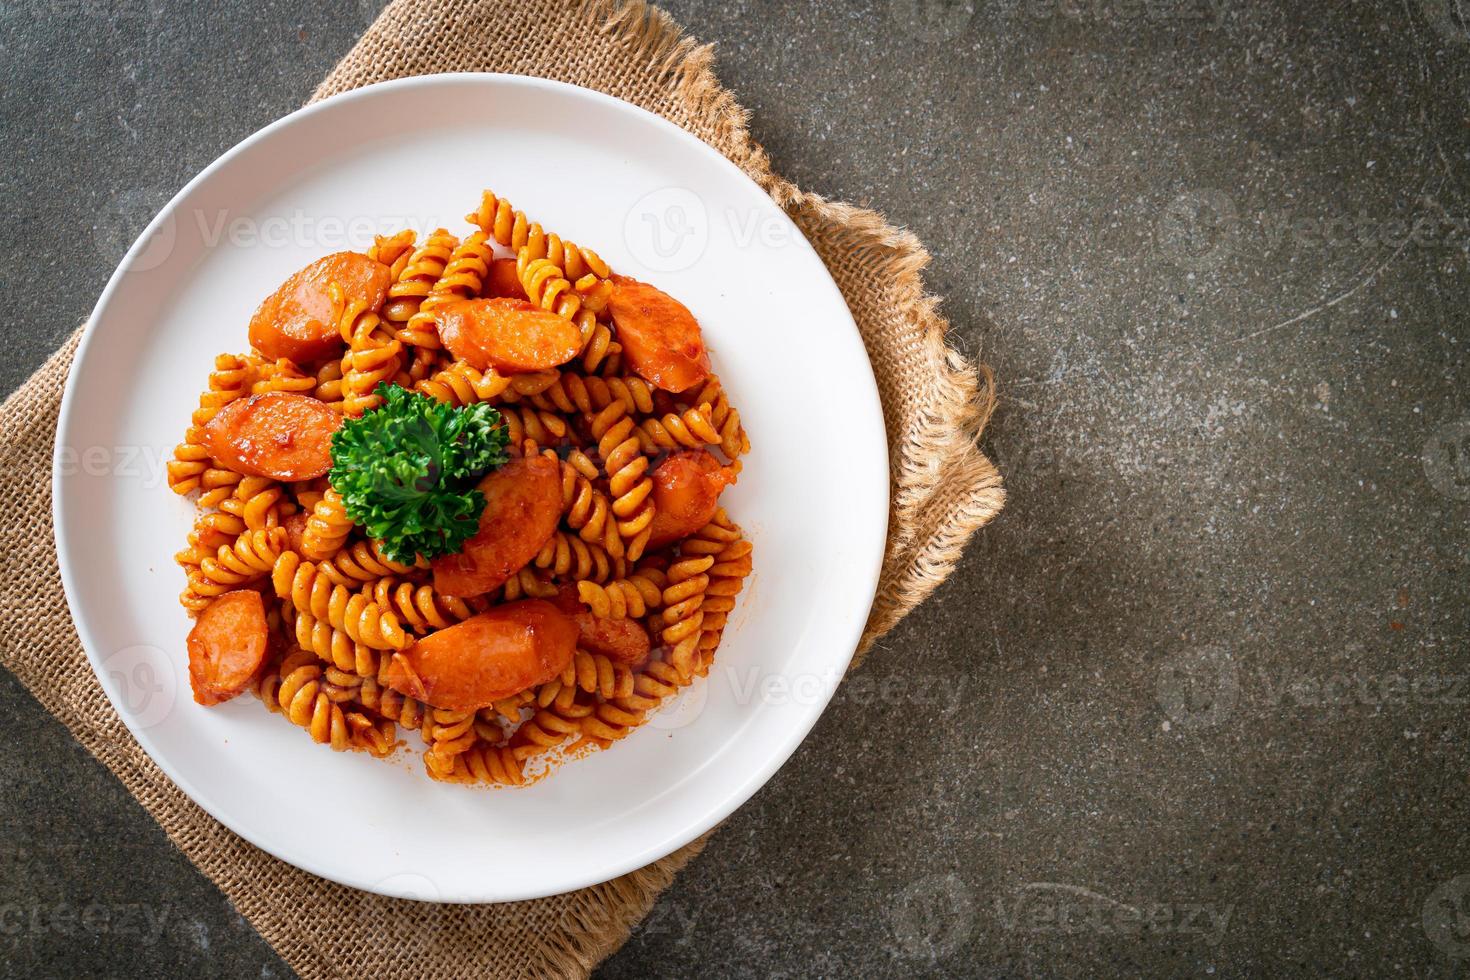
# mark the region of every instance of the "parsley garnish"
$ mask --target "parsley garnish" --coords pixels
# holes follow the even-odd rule
[[[419,555],[428,558],[458,552],[464,541],[476,532],[485,501],[473,484],[486,472],[506,462],[508,436],[499,412],[484,403],[458,409],[398,386],[381,383],[374,392],[384,399],[380,406],[355,419],[348,418],[332,438],[330,483],[342,497],[347,515],[379,543],[384,556],[409,564]]]

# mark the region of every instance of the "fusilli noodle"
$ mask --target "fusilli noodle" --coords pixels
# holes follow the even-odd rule
[[[609,491],[613,498],[612,511],[617,520],[617,531],[625,543],[625,553],[630,561],[635,561],[640,557],[649,538],[655,507],[652,497],[652,482],[648,475],[650,463],[634,433],[637,429],[625,404],[620,401],[612,401],[592,418],[591,427],[608,481]]]
[[[395,338],[405,344],[423,348],[437,349],[439,345],[437,331],[432,329],[414,329],[410,327],[411,320],[442,275],[458,243],[458,239],[441,228],[433,232],[424,243],[411,256],[389,288],[387,300],[381,311],[382,318],[389,323]]]
[[[234,486],[229,496],[221,500],[218,505],[221,512],[237,517],[242,520],[246,528],[256,530],[274,527],[282,523],[283,518],[294,512],[295,508],[278,482],[262,477],[242,477]]]
[[[316,564],[301,559],[296,553],[287,551],[276,560],[272,573],[273,583],[278,597],[291,599],[299,615],[306,614],[346,633],[351,640],[377,650],[404,649],[411,641],[392,611],[383,608],[374,601],[332,581],[328,575],[320,573]]]
[[[478,603],[457,598],[439,595],[430,584],[417,584],[385,576],[365,588],[367,595],[383,609],[391,611],[414,632],[423,633],[446,628],[483,610]]]
[[[287,536],[283,528],[277,528],[243,531],[232,545],[221,545],[213,557],[203,557],[188,574],[188,583],[183,604],[193,609],[200,599],[206,600],[265,578],[282,554],[286,554]]]
[[[627,618],[642,618],[650,610],[659,608],[662,603],[662,590],[665,583],[664,576],[655,570],[649,570],[602,584],[589,580],[581,580],[577,584],[579,598],[600,618],[622,619]]]
[[[302,535],[301,550],[304,557],[318,561],[331,558],[345,545],[354,525],[347,515],[340,495],[329,487],[314,504]]]
[[[508,201],[498,197],[491,190],[484,190],[478,209],[465,216],[465,220],[490,236],[494,241],[518,255],[525,250],[530,258],[550,258],[553,263],[568,269],[574,279],[589,273],[602,278],[609,277],[610,271],[601,258],[589,250],[584,250],[554,235],[548,236],[538,223],[530,221],[523,212],[514,209]]]
[[[330,745],[336,752],[351,749],[363,750],[378,756],[389,755],[395,743],[393,723],[387,719],[375,720],[362,711],[346,711],[324,691],[323,672],[316,658],[308,652],[298,650],[287,655],[277,670],[266,675],[257,688],[262,700],[274,710],[279,710],[294,724],[306,729],[315,742]]]
[[[347,301],[340,286],[333,284],[329,291],[337,318],[339,332],[348,349],[340,362],[342,377],[340,388],[343,411],[353,418],[381,404],[381,397],[373,392],[378,384],[396,378],[402,362],[403,345],[384,324],[380,316],[360,300]]]
[[[721,435],[718,443],[728,459],[735,460],[749,450],[750,444],[741,422],[739,412],[734,408],[718,378],[711,375],[706,384],[690,397],[680,396],[689,404],[698,407],[709,423]]]
[[[594,542],[588,542],[565,531],[558,530],[545,544],[534,560],[535,566],[557,579],[582,581],[603,582],[616,575],[621,575],[626,563],[624,559],[612,557],[604,547]]]
[[[314,393],[317,386],[317,379],[315,375],[305,373],[289,359],[281,358],[274,362],[267,362],[260,367],[251,389],[252,395],[270,392],[307,393]]]

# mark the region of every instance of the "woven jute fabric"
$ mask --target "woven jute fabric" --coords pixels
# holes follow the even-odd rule
[[[658,113],[712,145],[742,168],[788,212],[822,256],[854,315],[872,362],[883,402],[891,460],[891,525],[884,567],[862,646],[865,650],[946,578],[969,536],[998,512],[1003,501],[1000,477],[975,444],[993,405],[988,377],[945,344],[946,325],[919,279],[928,257],[914,236],[886,225],[880,215],[802,191],[771,172],[765,153],[748,136],[745,113],[711,73],[711,50],[686,39],[665,14],[640,3],[471,0],[396,0],[319,87],[315,99],[396,77],[447,71],[496,71],[542,76],[599,90]],[[107,701],[85,660],[62,598],[52,538],[49,467],[60,397],[78,337],[74,338],[0,408],[0,505],[11,526],[0,542],[7,576],[0,613],[3,663],[94,755],[112,770],[203,873],[214,881],[301,977],[511,977],[582,976],[617,947],[703,841],[696,842],[649,867],[601,885],[543,900],[491,906],[446,906],[386,899],[337,886],[286,865],[241,840],[193,804],[142,752]]]

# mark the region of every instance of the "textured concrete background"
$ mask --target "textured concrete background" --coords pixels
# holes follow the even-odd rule
[[[1470,832],[1465,821],[1470,450],[1467,108],[1470,104],[1470,33],[1455,0],[1313,4],[1220,0],[1041,0],[803,4],[686,0],[667,6],[701,38],[719,43],[721,74],[749,108],[778,169],[815,191],[876,206],[926,240],[958,344],[995,365],[1006,401],[986,440],[1010,480],[1010,509],[972,548],[955,577],[875,651],[788,766],[723,828],[602,976],[1374,973],[1453,974],[1470,958]],[[26,377],[87,311],[126,243],[117,227],[147,213],[233,142],[299,105],[374,14],[375,2],[195,4],[175,0],[0,3],[0,195],[6,391]],[[0,969],[9,975],[288,976],[288,970],[108,775],[5,676],[0,697]]]

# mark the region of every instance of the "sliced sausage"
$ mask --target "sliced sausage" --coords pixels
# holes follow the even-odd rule
[[[732,468],[724,466],[706,450],[684,450],[672,454],[652,472],[653,498],[655,508],[648,548],[659,548],[681,539],[703,527],[714,516],[720,495],[725,487],[736,482],[736,473]]]
[[[473,711],[557,677],[570,662],[576,649],[577,631],[571,620],[546,600],[530,599],[505,604],[419,639],[406,650],[394,656],[385,672],[384,682],[392,688],[437,708],[460,711]]]
[[[530,300],[518,273],[518,262],[514,259],[502,258],[492,260],[484,285],[483,295],[490,298],[510,298],[526,301]]]
[[[215,460],[225,467],[248,476],[261,476],[289,482],[313,479],[327,473],[331,466],[331,437],[343,422],[342,414],[331,409],[327,404],[309,396],[284,392],[268,392],[233,401],[223,408],[204,428],[204,444]]]
[[[260,593],[252,590],[236,590],[219,595],[202,611],[187,638],[190,680],[195,701],[202,705],[211,706],[233,698],[248,686],[264,661],[268,647],[268,626]]]
[[[671,392],[682,392],[703,381],[710,373],[710,362],[698,323],[692,313],[681,303],[655,287],[624,276],[614,275],[615,288],[610,301],[610,309],[627,364],[638,374],[658,387]]]
[[[458,358],[481,370],[491,367],[505,374],[540,371],[556,367],[572,359],[581,350],[581,335],[576,325],[558,314],[536,307],[524,300],[505,298],[463,300],[448,304],[434,312],[441,342]]]
[[[560,467],[555,460],[538,455],[516,458],[484,477],[477,488],[485,499],[476,534],[467,540],[458,554],[442,556],[431,560],[435,589],[445,596],[465,598],[482,594],[500,586],[535,557],[554,532],[562,514]]]
[[[647,660],[651,650],[651,640],[648,632],[637,619],[608,619],[595,616],[578,598],[574,587],[567,586],[560,589],[553,601],[576,625],[578,632],[578,647],[592,653],[604,655],[620,663],[635,669],[642,666]]]
[[[364,302],[372,309],[380,307],[386,297],[391,275],[389,267],[361,253],[346,251],[329,255],[310,264],[294,274],[260,304],[249,325],[249,339],[253,347],[270,359],[288,358],[299,364],[322,361],[340,354],[343,344],[329,294],[329,286],[334,282],[341,286],[347,303]]]

